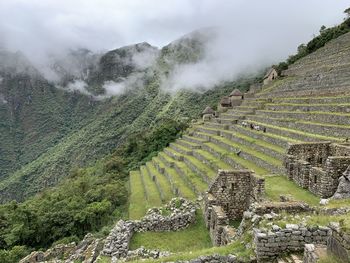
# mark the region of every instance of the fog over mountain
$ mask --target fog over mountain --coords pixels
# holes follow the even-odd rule
[[[0,45],[7,50],[15,51],[20,50],[48,78],[55,78],[47,68],[52,60],[66,56],[68,50],[87,48],[97,55],[109,50],[134,43],[147,42],[160,48],[185,34],[194,30],[213,26],[219,30],[216,38],[208,42],[203,60],[191,65],[182,65],[175,68],[163,85],[170,90],[176,90],[185,86],[210,88],[219,81],[230,79],[240,73],[255,70],[259,68],[282,60],[295,51],[296,46],[311,39],[317,33],[321,25],[332,26],[342,20],[342,11],[347,7],[348,1],[316,0],[301,1],[283,0],[268,0],[264,1],[242,0],[175,0],[160,0],[142,1],[138,0],[120,1],[106,0],[96,1],[70,0],[56,1],[52,0],[44,1],[36,0],[28,1],[20,0],[8,1],[2,0],[0,4]],[[148,54],[139,57],[138,65],[142,68],[150,66],[155,56]],[[84,82],[79,82],[76,89],[84,90]],[[119,87],[117,93],[112,90],[108,94],[119,94]],[[106,83],[106,88],[114,86],[110,83]],[[69,89],[75,89],[73,85]],[[69,68],[66,62],[65,67]]]

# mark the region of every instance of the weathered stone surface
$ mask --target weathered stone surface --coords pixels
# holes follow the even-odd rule
[[[350,198],[350,167],[349,165],[347,169],[339,179],[339,183],[337,189],[335,193],[332,197],[332,199],[343,199]]]

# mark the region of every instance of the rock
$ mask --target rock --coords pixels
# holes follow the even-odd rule
[[[328,204],[329,202],[329,200],[327,199],[321,199],[319,203],[319,204],[324,206]]]
[[[337,189],[335,193],[331,198],[332,199],[343,199],[350,198],[350,165],[347,169],[339,179],[339,183]]]

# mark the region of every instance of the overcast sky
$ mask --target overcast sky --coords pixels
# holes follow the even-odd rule
[[[208,50],[206,60],[195,67],[178,69],[174,81],[181,86],[190,82],[193,86],[206,84],[211,85],[231,75],[237,74],[245,68],[270,65],[285,59],[289,55],[295,53],[297,46],[310,40],[319,30],[322,25],[329,27],[340,23],[345,17],[344,11],[350,4],[348,0],[0,0],[0,45],[13,51],[21,50],[35,63],[45,65],[46,55],[52,53],[57,54],[69,48],[85,47],[94,51],[108,50],[134,43],[146,41],[153,45],[161,47],[189,32],[199,28],[215,26],[222,29],[219,38]]]

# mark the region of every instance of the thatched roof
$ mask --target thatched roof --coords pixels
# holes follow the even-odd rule
[[[231,103],[231,102],[230,98],[225,96],[226,97],[221,98],[220,103],[222,105],[229,105],[230,107]]]
[[[242,96],[243,94],[241,91],[236,88],[230,93],[229,97],[230,95],[230,97],[235,96]]]
[[[277,72],[275,68],[271,67],[273,68],[270,68],[267,72],[264,77],[264,79],[268,78],[269,75],[274,71],[276,71]]]
[[[216,112],[210,107],[208,105],[202,113],[202,115],[207,114],[213,114]]]

